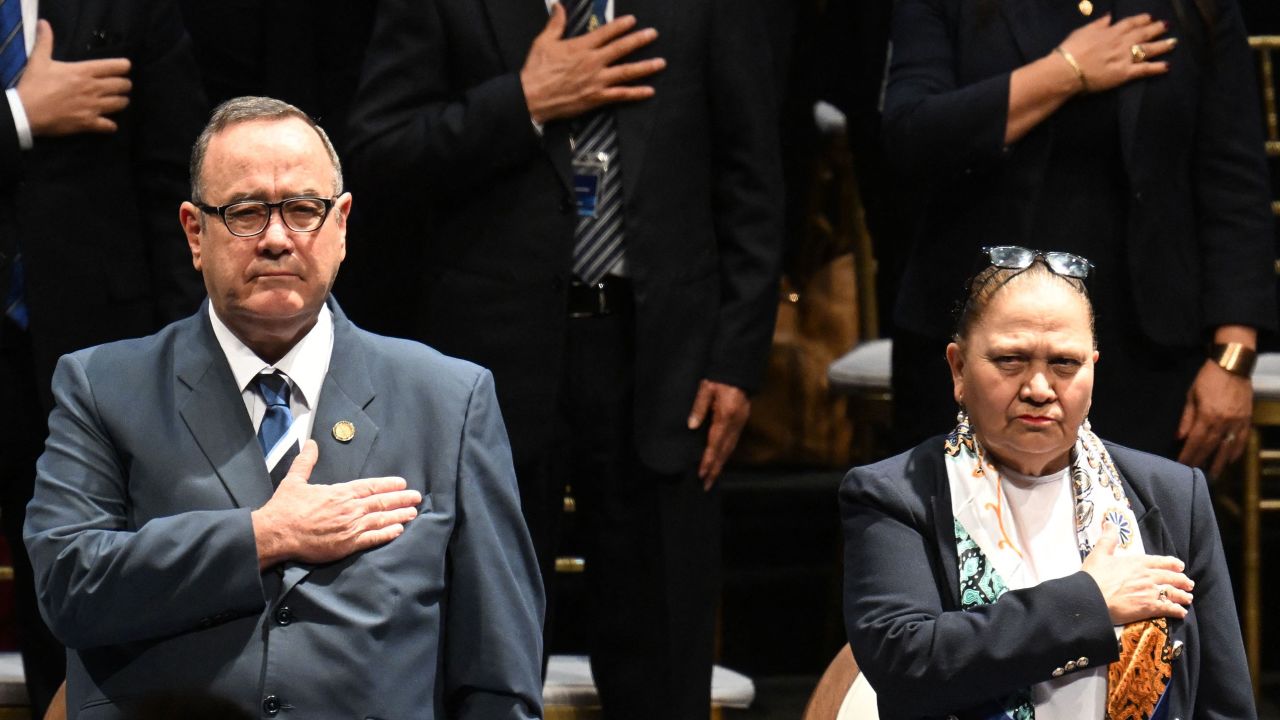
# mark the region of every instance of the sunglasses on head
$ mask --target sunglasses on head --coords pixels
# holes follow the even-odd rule
[[[1055,251],[1048,252],[1017,246],[994,246],[981,249],[989,260],[991,265],[1002,269],[1021,270],[1028,269],[1038,258],[1054,273],[1062,276],[1084,280],[1090,275],[1093,265],[1088,259],[1071,253]]]

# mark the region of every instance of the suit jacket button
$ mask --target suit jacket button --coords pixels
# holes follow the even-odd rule
[[[1052,678],[1058,678],[1063,676],[1065,672],[1062,667],[1058,667],[1053,670],[1051,674]]]
[[[1084,668],[1088,666],[1090,661],[1087,657],[1081,656],[1076,662],[1077,668]]]
[[[1077,666],[1076,662],[1073,660],[1067,662],[1064,666],[1064,670],[1067,672],[1071,672],[1075,670]]]
[[[264,713],[270,716],[274,716],[278,714],[281,708],[281,701],[276,695],[269,695],[262,700],[262,708]]]
[[[282,626],[287,626],[293,621],[294,615],[289,607],[287,606],[280,606],[275,613],[275,621]]]

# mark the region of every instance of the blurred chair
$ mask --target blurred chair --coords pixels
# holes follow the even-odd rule
[[[1280,353],[1263,353],[1259,358],[1253,377],[1254,397],[1253,422],[1245,453],[1243,471],[1238,492],[1215,492],[1218,505],[1240,521],[1241,529],[1243,598],[1241,602],[1244,641],[1254,692],[1258,695],[1262,646],[1262,614],[1261,513],[1280,509],[1280,494],[1268,496],[1264,493],[1264,479],[1280,476],[1280,449],[1263,448],[1263,431],[1280,427]],[[1280,36],[1256,36],[1249,38],[1249,44],[1257,56],[1266,134],[1265,150],[1270,162],[1280,159],[1280,105],[1277,100],[1276,60],[1280,50]],[[1280,218],[1280,200],[1273,199],[1272,210]],[[1280,260],[1275,269],[1280,275]]]
[[[599,700],[590,669],[589,659],[583,655],[552,655],[549,660],[543,695],[545,720],[597,720],[601,717]],[[712,681],[712,720],[722,720],[724,709],[748,709],[755,698],[754,683],[745,676],[720,666],[714,666]]]
[[[856,180],[850,176],[843,189],[839,212],[849,226],[854,245],[853,250],[857,277],[860,341],[828,366],[827,373],[829,392],[847,398],[847,415],[854,424],[854,461],[866,462],[874,458],[877,438],[887,431],[892,421],[891,365],[892,340],[879,337],[879,313],[876,289],[877,265],[874,255],[871,236],[866,226],[862,208],[857,198]]]
[[[31,715],[20,652],[12,651],[0,652],[0,720],[31,720]]]
[[[1267,133],[1266,150],[1268,157],[1272,159],[1280,158],[1280,113],[1278,113],[1276,64],[1277,56],[1280,51],[1280,36],[1257,36],[1249,38],[1250,46],[1258,56],[1258,66],[1262,100]],[[1274,213],[1280,218],[1280,199],[1274,199],[1272,205]]]
[[[879,720],[875,693],[860,671],[852,655],[850,646],[846,644],[836,655],[819,681],[806,706],[802,720]]]
[[[1263,481],[1280,476],[1280,449],[1263,447],[1263,432],[1280,428],[1280,353],[1264,353],[1259,356],[1253,378],[1254,405],[1252,426],[1244,456],[1244,465],[1239,488],[1214,493],[1220,506],[1241,523],[1242,572],[1243,596],[1241,600],[1244,642],[1254,689],[1257,696],[1261,665],[1262,637],[1262,617],[1261,516],[1263,512],[1280,510],[1280,493],[1266,494],[1264,490],[1280,491]]]

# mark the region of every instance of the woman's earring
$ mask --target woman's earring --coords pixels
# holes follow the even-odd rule
[[[969,421],[969,417],[963,404],[961,404],[958,410],[956,417],[957,426],[959,426],[962,431],[967,431],[970,423]]]

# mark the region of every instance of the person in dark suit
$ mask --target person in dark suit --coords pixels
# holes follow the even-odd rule
[[[50,380],[57,357],[81,347],[151,332],[195,309],[201,295],[199,276],[191,270],[180,232],[173,225],[173,209],[186,195],[186,155],[207,111],[187,39],[173,4],[154,0],[39,2],[11,0],[0,8],[0,88],[7,88],[0,104],[0,400],[8,425],[0,437],[0,516],[14,558],[16,619],[34,716],[40,717],[64,675],[65,653],[49,634],[36,609],[29,564],[22,548],[22,523],[52,402]]]
[[[1257,718],[1229,577],[1205,478],[1200,470],[1100,440],[1088,424],[1098,346],[1092,331],[1092,309],[1082,281],[1089,263],[1068,253],[1038,253],[1019,249],[991,253],[995,264],[975,276],[947,357],[961,418],[951,435],[935,437],[896,457],[849,472],[841,486],[840,499],[845,538],[844,620],[855,658],[877,695],[880,718],[1022,718],[1092,720],[1107,718]]]
[[[364,213],[398,227],[377,237],[404,244],[418,259],[363,289],[421,287],[411,310],[392,303],[412,335],[493,370],[512,442],[525,510],[545,572],[551,572],[564,487],[571,484],[581,524],[592,608],[592,665],[606,717],[705,717],[708,712],[718,543],[718,495],[713,486],[750,410],[748,396],[760,381],[775,312],[781,232],[781,192],[771,60],[757,2],[644,0],[560,4],[506,0],[381,1],[352,120],[352,181],[370,200]]]
[[[240,98],[218,107],[192,153],[192,199],[179,210],[195,267],[202,272],[210,300],[195,314],[148,337],[98,346],[62,357],[53,381],[56,403],[25,529],[44,614],[68,648],[67,707],[71,718],[123,718],[138,699],[177,690],[223,698],[256,717],[529,719],[541,717],[540,678],[542,594],[538,569],[520,512],[512,462],[489,372],[418,344],[372,335],[349,322],[329,293],[345,251],[351,194],[343,192],[340,164],[328,138],[301,110],[271,98]]]
[[[1100,342],[1109,349],[1094,411],[1094,427],[1119,442],[1217,471],[1243,451],[1250,422],[1252,395],[1249,370],[1259,331],[1276,328],[1274,249],[1258,95],[1236,0],[1081,0],[1033,6],[1013,0],[899,0],[894,18],[894,48],[885,108],[885,137],[889,156],[922,187],[924,209],[897,303],[893,369],[897,429],[905,446],[945,429],[949,411],[942,402],[942,350],[950,327],[949,306],[980,246],[1010,244],[1058,248],[1090,257],[1097,267],[1093,288]],[[1125,422],[1135,397],[1143,401],[1144,423]]]
[[[210,101],[215,105],[237,96],[258,95],[279,98],[302,109],[325,128],[339,153],[345,156],[347,119],[371,29],[374,3],[363,0],[179,0],[182,14],[192,41],[203,84]]]

